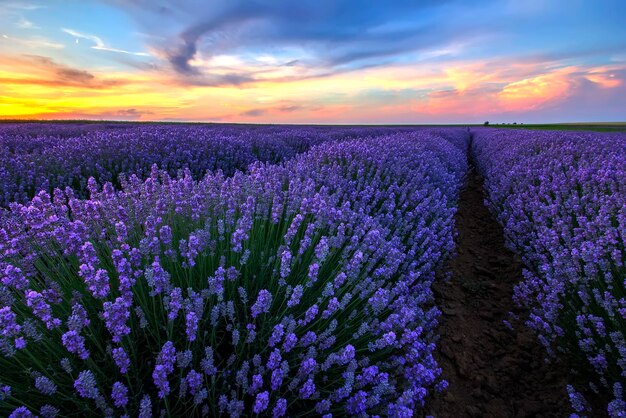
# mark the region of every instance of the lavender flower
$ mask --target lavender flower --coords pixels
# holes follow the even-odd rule
[[[130,328],[126,323],[130,317],[130,308],[131,304],[125,299],[119,296],[114,302],[104,302],[102,314],[107,328],[113,337],[113,341],[117,343],[121,342],[122,338],[130,333]]]
[[[81,360],[86,360],[89,356],[89,352],[85,346],[85,342],[84,338],[75,331],[71,330],[62,335],[62,342],[63,344],[69,352],[78,355]]]
[[[128,370],[130,366],[130,361],[126,353],[122,347],[119,347],[112,349],[112,356],[116,364],[119,369],[120,373],[125,374]]]
[[[52,405],[46,404],[47,405],[43,405],[40,409],[40,414],[42,418],[55,418],[60,412],[60,410]]]
[[[253,318],[261,314],[261,313],[265,313],[269,312],[270,306],[272,302],[272,296],[270,292],[264,289],[259,292],[256,302],[252,305],[251,309],[251,313]]]
[[[278,324],[276,325],[275,325],[272,333],[269,339],[268,344],[271,348],[280,342],[284,334],[284,327],[282,324]]]
[[[253,408],[253,412],[257,414],[258,414],[264,411],[268,408],[269,404],[269,392],[265,391],[258,394],[257,394]]]
[[[9,397],[11,396],[11,387],[7,385],[2,385],[4,386],[0,386],[0,401],[4,401],[5,400]]]
[[[123,383],[119,382],[114,382],[112,389],[111,397],[116,408],[122,408],[126,406],[128,402],[128,389]]]
[[[177,317],[178,313],[182,307],[183,300],[182,293],[182,289],[178,287],[171,289],[169,296],[168,307],[168,318],[171,322]]]
[[[292,256],[289,250],[285,250],[282,252],[281,259],[280,276],[281,278],[285,278],[290,274],[291,266]]]
[[[198,318],[195,312],[191,311],[186,313],[185,319],[186,323],[186,332],[188,341],[192,342],[195,341],[197,332],[198,324]]]
[[[316,388],[314,383],[312,379],[309,378],[300,389],[299,392],[300,397],[304,399],[308,399],[312,397],[314,393]]]
[[[17,316],[11,309],[9,306],[4,306],[6,307],[0,308],[0,335],[3,337],[13,337],[19,335],[21,330],[21,326],[17,324],[16,320]]]
[[[159,390],[158,394],[159,398],[163,398],[167,396],[170,392],[170,387],[169,382],[167,376],[168,375],[166,366],[161,364],[157,364],[154,369],[152,375],[153,380],[155,385]]]
[[[78,332],[90,324],[85,308],[79,303],[75,303],[72,307],[72,313],[68,319],[67,324],[68,329],[77,331]]]
[[[35,316],[45,323],[48,329],[52,329],[57,327],[61,325],[60,319],[53,317],[52,312],[51,306],[45,301],[42,294],[32,290],[25,291],[26,305],[31,308]]]
[[[40,376],[35,379],[35,386],[42,394],[47,395],[53,395],[57,392],[57,387],[52,380],[44,376]]]
[[[22,406],[17,408],[9,415],[9,418],[33,418],[36,416],[30,412],[26,407]]]
[[[280,350],[276,349],[274,349],[270,355],[267,363],[267,367],[269,370],[273,370],[277,368],[280,364],[282,360],[281,353],[280,355]]]
[[[165,291],[169,289],[170,283],[170,274],[163,269],[161,265],[159,257],[157,256],[152,263],[150,268],[146,270],[146,274],[145,275],[149,285],[152,289],[151,294],[155,295]]]
[[[303,292],[303,288],[302,285],[298,285],[293,288],[293,290],[291,296],[287,304],[288,307],[292,307],[298,305],[302,296]]]
[[[194,395],[199,391],[202,386],[203,380],[202,375],[194,370],[190,370],[185,378],[186,383],[190,393]]]
[[[89,370],[84,370],[79,373],[78,377],[74,383],[74,387],[81,398],[95,399],[99,396],[99,392],[96,386],[96,382],[93,373]]]
[[[139,416],[139,418],[152,418],[152,404],[149,395],[144,395],[140,403]]]
[[[176,361],[177,365],[180,369],[184,369],[188,367],[192,364],[193,358],[193,353],[189,350],[184,350],[186,351],[181,351],[177,352],[176,357]]]
[[[272,414],[273,418],[279,418],[285,416],[287,408],[287,403],[286,399],[282,398],[279,398],[276,403],[272,411]]]

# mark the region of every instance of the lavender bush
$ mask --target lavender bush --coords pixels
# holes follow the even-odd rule
[[[31,199],[41,190],[51,193],[54,188],[72,187],[75,194],[80,197],[88,196],[87,181],[91,176],[101,183],[110,182],[119,189],[119,174],[134,174],[143,179],[149,175],[151,165],[156,164],[173,177],[179,170],[187,168],[196,180],[201,178],[207,170],[221,170],[230,176],[237,170],[245,170],[248,165],[256,161],[280,162],[307,150],[312,146],[330,140],[361,136],[365,128],[347,127],[246,126],[236,125],[168,125],[80,124],[12,124],[0,125],[0,206],[8,206],[10,202],[23,203]],[[382,133],[390,129],[367,129],[366,134]]]
[[[148,177],[122,176],[118,192],[112,183],[86,182],[90,197],[82,200],[70,189],[41,192],[28,204],[14,204],[0,223],[0,311],[0,412],[9,416],[91,415],[120,416],[259,415],[279,417],[302,414],[411,416],[432,390],[446,387],[433,356],[438,309],[432,307],[431,280],[452,247],[454,208],[465,169],[466,132],[459,131],[447,140],[427,129],[381,137],[323,144],[283,164],[254,163],[247,173],[236,172],[230,178],[218,171],[195,180],[189,168],[175,176],[153,167]]]
[[[524,279],[515,289],[515,301],[530,308],[531,314],[528,323],[538,334],[540,340],[551,353],[564,352],[573,357],[579,370],[589,376],[591,389],[613,397],[607,411],[612,418],[626,415],[622,388],[626,382],[626,246],[626,136],[622,134],[493,130],[479,130],[474,135],[473,149],[488,195],[488,203],[505,229],[510,246],[521,255],[525,264]],[[584,401],[573,387],[568,387],[576,413],[584,414]]]

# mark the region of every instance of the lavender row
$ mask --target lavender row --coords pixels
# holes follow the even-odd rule
[[[196,181],[188,169],[175,178],[154,167],[146,180],[134,175],[121,178],[120,192],[110,183],[88,182],[89,199],[78,199],[70,189],[39,193],[30,203],[12,205],[10,215],[3,218],[0,233],[0,410],[4,415],[49,417],[72,413],[111,416],[239,416],[256,414],[277,417],[311,413],[327,416],[412,416],[431,392],[447,386],[433,357],[438,310],[433,307],[430,286],[435,272],[452,248],[455,205],[466,168],[464,151],[466,132],[449,133],[449,141],[426,129],[379,137],[323,144],[283,164],[254,163],[247,173],[236,172],[230,177],[213,171]]]
[[[0,206],[6,207],[12,202],[23,203],[33,198],[39,190],[50,192],[55,188],[72,187],[77,196],[84,197],[88,196],[87,181],[91,176],[101,183],[110,182],[119,189],[119,174],[135,174],[143,179],[149,175],[151,167],[154,163],[174,177],[180,169],[188,169],[196,180],[201,178],[207,170],[221,170],[230,175],[256,161],[280,162],[307,150],[312,146],[331,140],[383,133],[385,128],[268,126],[214,125],[196,125],[52,124],[0,124]]]
[[[474,135],[473,151],[485,181],[489,205],[504,228],[510,246],[521,255],[526,266],[523,281],[516,286],[514,297],[517,302],[530,308],[531,314],[528,323],[538,334],[539,339],[551,354],[564,352],[571,356],[582,374],[589,377],[590,386],[582,390],[600,392],[602,398],[612,396],[607,410],[611,417],[624,416],[626,407],[621,390],[626,381],[626,246],[626,135],[610,134],[561,132],[479,130]],[[568,390],[577,414],[586,414],[582,395],[570,386]]]

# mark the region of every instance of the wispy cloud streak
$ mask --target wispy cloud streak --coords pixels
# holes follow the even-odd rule
[[[94,35],[81,33],[72,29],[62,28],[61,31],[77,39],[82,39],[89,40],[95,44],[90,48],[97,50],[119,53],[127,54],[131,55],[148,57],[151,54],[143,52],[133,52],[106,46],[102,39],[99,37]]]

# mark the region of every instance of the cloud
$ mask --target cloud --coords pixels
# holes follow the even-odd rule
[[[104,108],[85,110],[73,110],[58,108],[53,113],[29,114],[23,116],[29,119],[37,117],[36,118],[51,120],[114,120],[133,121],[142,120],[146,117],[149,118],[152,113],[151,111],[145,111],[134,109],[123,109],[119,110]]]
[[[0,9],[30,11],[40,9],[44,7],[44,6],[37,4],[26,2],[17,2],[7,1],[0,5]]]
[[[118,79],[99,79],[93,74],[85,70],[74,68],[57,62],[51,58],[37,55],[24,55],[19,58],[12,58],[11,66],[20,68],[20,76],[5,77],[1,78],[0,82],[4,84],[25,85],[33,85],[59,87],[80,87],[92,89],[100,89],[123,85],[125,82]]]
[[[266,110],[262,109],[251,109],[240,113],[241,116],[245,116],[256,117],[264,115],[266,112]]]
[[[276,109],[280,112],[282,112],[287,113],[299,111],[305,109],[305,107],[301,105],[284,105],[286,106],[281,106]]]
[[[209,75],[193,74],[181,79],[180,77],[176,77],[172,82],[176,84],[190,85],[202,87],[212,87],[235,86],[241,86],[256,80],[251,74],[239,73],[225,73],[223,74],[207,74]]]
[[[133,108],[127,109],[122,109],[115,112],[108,113],[112,116],[111,119],[121,118],[125,120],[138,120],[144,118],[145,116],[149,116],[153,114],[153,112],[149,110]]]
[[[21,29],[39,29],[39,27],[32,22],[22,17],[19,17],[21,18],[17,21],[16,26]]]
[[[10,42],[12,47],[18,45],[21,47],[32,49],[52,49],[57,50],[65,48],[65,45],[55,42],[43,37],[19,38],[13,37],[3,33],[1,41]]]
[[[79,32],[72,29],[62,28],[61,31],[78,39],[85,39],[93,42],[95,45],[91,46],[92,49],[105,51],[126,54],[130,55],[146,57],[150,56],[150,54],[143,52],[133,52],[106,46],[101,38],[97,36],[88,34],[84,34]]]
[[[200,56],[205,59],[224,54],[233,53],[245,56],[267,52],[280,59],[276,67],[299,67],[301,73],[292,75],[291,79],[302,77],[324,77],[340,72],[388,64],[387,60],[407,52],[433,49],[438,45],[444,48],[452,41],[471,38],[477,32],[463,24],[437,25],[428,21],[428,16],[446,5],[463,4],[459,0],[427,1],[398,0],[392,3],[375,2],[359,3],[352,0],[302,0],[298,2],[287,0],[264,1],[236,0],[225,2],[214,0],[167,0],[157,3],[147,0],[130,1],[122,0],[109,0],[142,24],[142,32],[159,35],[160,39],[145,38],[159,56],[166,60],[182,82],[188,81],[191,85],[202,85],[201,78],[208,77],[209,81],[203,84],[213,85],[211,78],[216,76],[214,68],[198,64]],[[237,85],[257,81],[254,72],[260,63],[250,59],[245,74],[237,74],[244,80],[235,80],[232,84]],[[427,16],[426,23],[419,22],[418,16]]]

